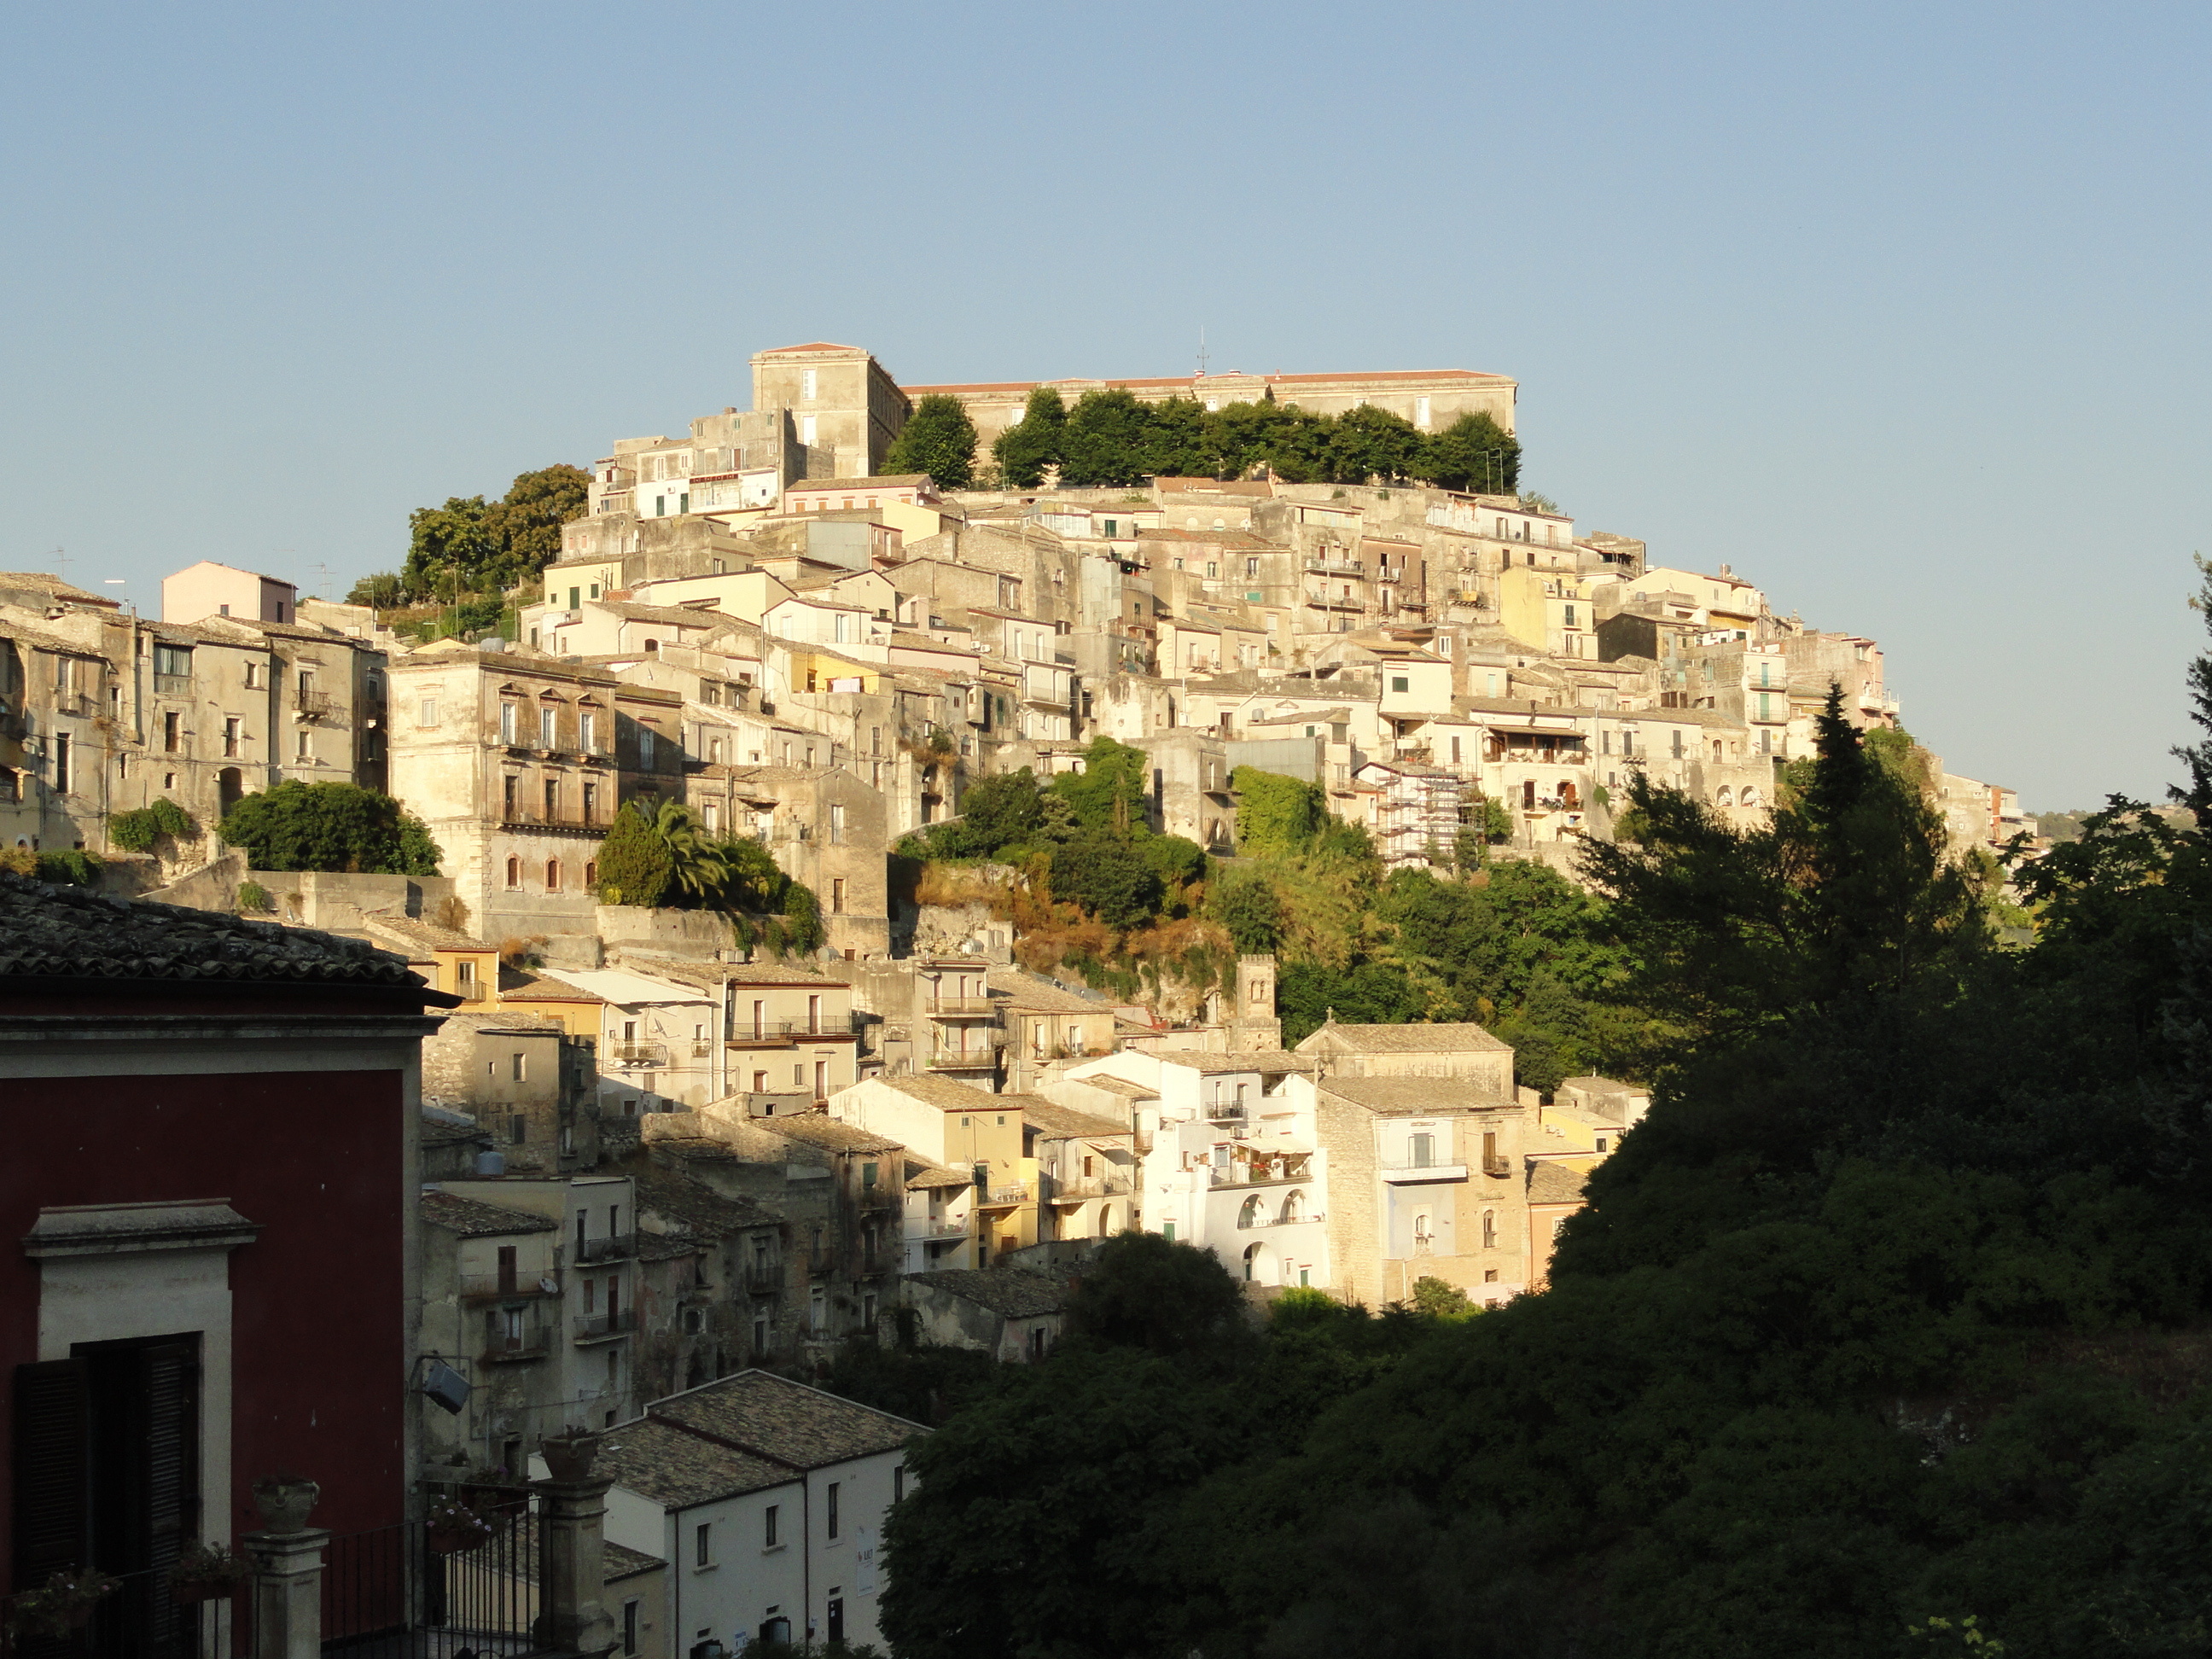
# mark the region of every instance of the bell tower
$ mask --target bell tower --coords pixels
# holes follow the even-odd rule
[[[1227,1044],[1230,1052],[1245,1053],[1281,1048],[1281,1022],[1276,1012],[1277,963],[1272,955],[1240,956],[1237,964],[1232,1006],[1226,1012]]]

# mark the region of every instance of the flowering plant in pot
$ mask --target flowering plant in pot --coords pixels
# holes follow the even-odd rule
[[[490,1539],[493,1529],[489,1522],[474,1510],[457,1500],[447,1498],[433,1504],[425,1516],[426,1540],[431,1549],[440,1554],[456,1555],[477,1548]]]
[[[51,1575],[44,1585],[15,1595],[8,1605],[7,1625],[16,1633],[62,1638],[86,1626],[95,1606],[118,1587],[118,1579],[94,1570],[76,1569]]]
[[[185,1551],[167,1574],[172,1600],[182,1604],[228,1599],[252,1577],[252,1568],[249,1560],[219,1544],[200,1543]]]

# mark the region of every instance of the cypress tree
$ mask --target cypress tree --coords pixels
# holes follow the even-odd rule
[[[597,853],[599,895],[605,902],[653,908],[661,903],[674,879],[674,860],[666,842],[657,833],[653,823],[632,802],[617,813]]]

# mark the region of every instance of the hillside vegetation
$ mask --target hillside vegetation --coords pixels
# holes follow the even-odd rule
[[[2118,803],[2018,879],[2039,920],[2031,948],[1997,948],[1976,872],[1945,864],[1942,829],[1921,793],[1869,757],[1838,716],[1823,721],[1820,756],[1764,829],[1735,830],[1682,795],[1637,785],[1641,844],[1589,851],[1603,922],[1583,931],[1607,1020],[1663,1008],[1670,1040],[1644,1051],[1656,1103],[1590,1181],[1589,1207],[1569,1223],[1547,1291],[1459,1320],[1288,1297],[1255,1333],[1212,1260],[1156,1238],[1117,1241],[1079,1296],[1075,1334],[1041,1364],[965,1380],[939,1431],[913,1450],[918,1489],[890,1517],[885,1631],[909,1659],[1095,1659],[1201,1653],[1208,1659],[1705,1659],[2005,1653],[2007,1659],[2203,1654],[2212,1641],[2212,657],[2198,664],[2187,828]]]

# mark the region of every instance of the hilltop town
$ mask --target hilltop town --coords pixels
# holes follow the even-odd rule
[[[1241,477],[960,489],[886,465],[918,399],[957,401],[985,451],[1018,428],[1038,382],[902,386],[864,349],[816,343],[756,355],[751,404],[611,444],[558,549],[477,638],[411,636],[380,607],[304,597],[286,576],[204,562],[167,579],[158,621],[45,574],[0,574],[0,855],[21,872],[370,946],[401,957],[452,1006],[423,1046],[416,1143],[422,1365],[458,1380],[419,1399],[422,1463],[454,1480],[520,1479],[541,1435],[637,1421],[653,1401],[759,1371],[818,1376],[841,1343],[896,1333],[1019,1361],[1055,1341],[1071,1268],[1103,1238],[1138,1230],[1210,1249],[1255,1297],[1302,1286],[1373,1305],[1440,1296],[1477,1308],[1542,1285],[1556,1231],[1650,1097],[1638,1080],[1585,1074],[1531,1088],[1508,1044],[1479,1022],[1339,1020],[1285,1036],[1274,955],[1244,951],[1212,981],[1138,993],[1031,957],[988,862],[969,888],[918,879],[976,787],[1026,769],[1042,785],[1135,750],[1140,787],[1115,809],[1233,866],[1248,779],[1291,780],[1370,840],[1382,868],[1455,875],[1519,863],[1576,879],[1576,848],[1613,837],[1632,774],[1675,787],[1738,826],[1759,823],[1833,690],[1858,728],[1898,728],[1876,641],[1778,612],[1752,578],[1577,523],[1540,497],[1411,482],[1295,482],[1265,466]],[[1064,398],[1119,389],[1144,404],[1380,412],[1422,436],[1474,416],[1510,434],[1516,387],[1499,374],[1430,371],[1051,382]],[[258,865],[215,831],[240,802],[290,783],[350,783],[392,796],[436,852],[402,872]],[[803,901],[756,911],[623,901],[601,850],[635,805],[763,850]],[[610,1540],[657,1565],[698,1466],[732,1455],[708,1425],[664,1411],[601,1462],[652,1525]],[[2027,828],[2013,792],[1929,761],[1926,778],[1955,854],[1996,853]],[[804,1389],[773,1402],[839,1445],[874,1504],[893,1496],[903,1426],[838,1414]],[[873,1571],[837,1605],[836,1634],[873,1638]],[[773,1449],[757,1454],[802,1486],[816,1466]],[[765,1629],[759,1610],[731,1607],[700,1624]]]

